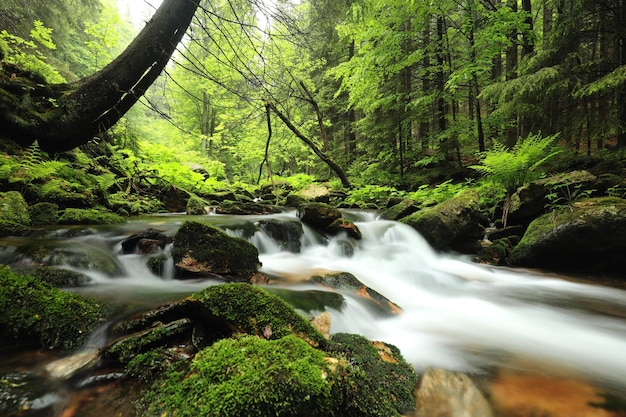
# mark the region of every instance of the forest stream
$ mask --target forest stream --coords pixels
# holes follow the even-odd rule
[[[341,310],[326,306],[332,317],[331,333],[338,332],[358,333],[372,340],[380,340],[396,345],[418,373],[433,367],[479,375],[498,369],[520,370],[559,377],[581,379],[622,396],[626,393],[626,290],[595,285],[535,271],[478,265],[461,256],[437,254],[412,228],[396,222],[379,220],[373,212],[349,211],[344,214],[355,221],[364,236],[359,242],[340,236],[327,239],[305,226],[299,253],[285,251],[263,232],[258,230],[249,240],[258,248],[262,272],[273,278],[268,285],[305,296],[325,289],[302,281],[321,271],[341,271],[351,273],[363,283],[401,307],[402,312],[392,317],[382,317],[355,294],[342,292],[346,302]],[[92,234],[70,238],[62,237],[53,239],[54,244],[67,245],[79,252],[88,248],[104,252],[116,262],[121,272],[113,276],[97,270],[80,270],[92,278],[91,284],[71,291],[126,305],[129,310],[142,307],[152,307],[171,300],[178,300],[209,285],[219,285],[218,281],[173,279],[173,265],[169,264],[163,277],[157,277],[147,268],[145,255],[121,255],[121,242],[131,234],[153,227],[172,237],[183,221],[192,219],[223,227],[233,236],[241,232],[232,225],[270,218],[287,221],[298,221],[295,212],[267,216],[206,216],[158,215],[136,218],[125,224],[98,228]],[[15,369],[24,372],[42,373],[47,364],[58,358],[45,352],[22,352],[0,357],[0,374],[5,375]],[[62,403],[69,387],[63,386],[56,392],[43,392],[40,398],[38,417],[64,415],[50,403]],[[11,244],[18,246],[25,241],[8,239],[3,242],[0,258],[11,256]],[[102,346],[106,331],[93,335],[90,345]]]

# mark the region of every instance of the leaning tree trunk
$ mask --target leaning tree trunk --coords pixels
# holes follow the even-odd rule
[[[65,151],[83,144],[114,125],[140,98],[163,70],[184,34],[199,4],[199,0],[165,0],[148,23],[122,54],[100,71],[73,83],[48,86],[37,84],[35,88],[23,88],[24,80],[14,75],[0,79],[0,135],[23,146],[28,146],[37,140],[42,149],[49,152]]]

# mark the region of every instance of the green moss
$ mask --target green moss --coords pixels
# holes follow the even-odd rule
[[[0,331],[3,347],[22,346],[33,346],[49,348],[62,348],[66,349],[75,348],[83,344],[87,338],[96,327],[100,325],[108,313],[106,307],[94,300],[58,290],[46,283],[41,282],[29,276],[12,272],[8,267],[0,267]]]
[[[90,278],[86,275],[81,273],[65,269],[43,266],[35,269],[32,273],[33,276],[40,280],[48,283],[57,288],[61,288],[76,287],[84,285],[90,282]]]
[[[70,225],[106,224],[111,224],[124,223],[126,220],[122,217],[109,211],[109,210],[102,208],[86,209],[66,208],[59,219],[59,224]]]
[[[215,316],[223,319],[232,324],[236,331],[253,335],[264,335],[268,338],[275,339],[294,334],[306,340],[313,345],[320,345],[325,343],[325,339],[306,319],[301,316],[290,306],[285,301],[261,288],[241,283],[234,283],[210,287],[192,296],[193,299],[201,301],[208,310]]]
[[[58,223],[59,217],[58,211],[59,209],[57,204],[47,202],[43,202],[29,206],[28,210],[32,221],[32,226],[37,226],[54,225]]]
[[[28,210],[28,205],[20,193],[15,191],[8,191],[10,192],[0,193],[0,235],[6,236],[15,234],[19,235],[24,234],[31,223],[31,219]]]
[[[179,265],[185,259],[199,265],[208,272],[219,274],[245,274],[257,271],[259,264],[258,251],[254,245],[242,239],[231,237],[215,227],[197,222],[185,222],[179,229],[174,238],[174,243],[172,254],[175,264]]]
[[[337,333],[331,337],[331,343],[327,350],[334,355],[340,355],[349,359],[352,366],[350,374],[347,378],[347,389],[344,393],[345,401],[346,415],[355,416],[397,416],[415,411],[415,398],[414,393],[417,382],[417,378],[411,366],[406,363],[397,347],[381,342],[371,342],[362,336],[342,333]]]
[[[230,416],[306,416],[310,417],[331,415],[339,400],[333,394],[333,383],[327,379],[329,369],[323,353],[313,348],[297,337],[291,336],[269,341],[253,336],[246,336],[239,339],[224,339],[197,354],[187,374],[173,372],[148,395],[147,416],[174,415],[178,417],[217,416],[225,417]]]

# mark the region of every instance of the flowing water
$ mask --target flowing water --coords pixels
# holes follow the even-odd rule
[[[345,306],[340,311],[327,307],[333,317],[331,332],[347,332],[361,334],[372,340],[382,340],[396,345],[418,372],[430,367],[477,373],[497,367],[520,367],[583,377],[598,384],[626,394],[626,290],[588,284],[527,270],[489,267],[474,264],[462,257],[435,253],[420,235],[408,226],[395,222],[376,219],[373,212],[345,212],[356,222],[364,238],[357,242],[342,236],[326,238],[305,227],[301,253],[282,251],[279,245],[259,230],[249,240],[259,248],[262,271],[272,277],[272,285],[303,293],[320,288],[303,282],[309,277],[322,271],[339,271],[348,272],[401,307],[403,312],[393,317],[381,317],[357,297],[345,293]],[[183,221],[192,219],[226,227],[232,235],[241,235],[241,229],[231,227],[269,218],[287,221],[298,221],[294,212],[270,216],[223,216],[215,215],[196,217],[177,215],[143,217],[121,226],[109,226],[87,236],[57,239],[55,244],[67,245],[77,251],[93,248],[109,254],[117,264],[117,272],[109,273],[72,266],[91,276],[93,284],[73,291],[132,305],[154,305],[182,297],[207,286],[220,284],[213,281],[181,281],[173,279],[173,265],[169,264],[163,277],[154,276],[145,265],[146,257],[139,255],[121,255],[120,243],[127,235],[152,227],[172,236]],[[0,258],[9,256],[11,250],[5,249]]]

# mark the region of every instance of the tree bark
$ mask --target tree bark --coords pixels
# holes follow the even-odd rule
[[[66,151],[88,142],[100,133],[112,127],[140,98],[163,70],[184,34],[199,4],[199,0],[165,0],[148,23],[122,54],[103,69],[74,83],[48,86],[25,92],[19,97],[0,100],[0,135],[23,146],[28,146],[37,140],[41,148],[48,152]],[[2,82],[0,89],[17,91],[6,82]]]

